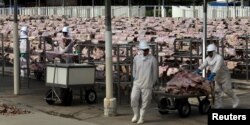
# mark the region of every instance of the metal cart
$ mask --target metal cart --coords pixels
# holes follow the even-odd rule
[[[196,94],[180,95],[176,95],[168,93],[167,93],[164,91],[154,91],[153,93],[156,100],[158,104],[158,109],[159,113],[163,115],[168,114],[168,111],[171,110],[175,110],[177,109],[180,116],[181,117],[187,117],[190,115],[191,111],[191,106],[188,100],[190,98],[197,98],[198,102],[199,102],[198,107],[200,114],[206,114],[210,108],[210,106],[209,95],[203,94]]]
[[[63,105],[68,106],[72,104],[73,97],[72,90],[74,88],[79,88],[80,90],[80,96],[81,100],[83,99],[82,92],[83,88],[85,91],[85,99],[87,103],[91,104],[96,102],[97,98],[96,92],[94,88],[95,82],[95,67],[94,65],[84,64],[58,64],[54,63],[56,64],[47,64],[46,71],[46,86],[51,86],[52,88],[47,91],[45,97],[46,102],[51,105],[58,101],[62,103]],[[60,94],[58,94],[58,89],[60,90]]]

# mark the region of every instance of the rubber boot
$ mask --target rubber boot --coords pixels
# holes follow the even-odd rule
[[[139,124],[143,124],[144,123],[144,119],[145,111],[146,110],[142,109],[140,111],[140,117],[138,122],[136,123]]]
[[[228,89],[230,90],[226,90],[225,92],[228,96],[232,98],[233,101],[231,102],[233,103],[232,108],[237,108],[237,107],[239,104],[239,99],[233,91],[232,89]]]
[[[131,121],[133,123],[137,122],[139,115],[139,109],[137,108],[133,108],[134,115]]]
[[[233,106],[231,107],[236,108],[237,108],[239,104],[240,100],[239,99],[235,94],[233,97]]]

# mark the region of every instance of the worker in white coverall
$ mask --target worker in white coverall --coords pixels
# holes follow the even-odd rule
[[[21,67],[20,75],[23,76],[25,75],[25,68],[27,68],[27,56],[28,56],[27,54],[28,50],[27,50],[28,30],[27,26],[22,26],[20,30],[20,37],[19,35],[20,41],[19,45],[20,51],[20,69]]]
[[[157,61],[155,57],[153,55],[149,54],[150,48],[146,41],[141,41],[139,44],[140,54],[139,54],[134,57],[133,64],[133,77],[134,81],[133,82],[133,86],[131,94],[131,106],[133,110],[134,114],[134,115],[131,121],[134,122],[132,123],[137,122],[137,124],[141,124],[144,123],[144,117],[146,110],[150,103],[152,98],[152,90],[153,86],[157,80]],[[140,97],[142,100],[142,104],[140,108],[139,104],[139,101]]]
[[[69,34],[69,30],[68,27],[64,26],[62,30],[63,36],[59,44],[59,52],[60,54],[69,53],[73,53],[73,46],[75,42],[70,36]],[[72,58],[70,57],[65,57],[67,58],[62,58],[61,62],[70,63],[72,62]]]
[[[215,103],[214,108],[221,108],[223,107],[222,100],[223,92],[224,92],[230,97],[233,99],[233,106],[231,107],[235,108],[238,106],[239,102],[239,100],[235,93],[233,92],[232,87],[232,83],[229,71],[227,67],[224,63],[224,61],[223,57],[216,52],[217,47],[213,44],[211,44],[207,46],[207,52],[208,56],[200,67],[196,71],[196,73],[200,73],[202,69],[203,69],[208,66],[210,67],[211,72],[208,77],[207,79],[210,81],[216,80],[215,81]]]

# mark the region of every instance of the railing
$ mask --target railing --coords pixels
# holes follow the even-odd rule
[[[227,7],[217,7],[208,6],[208,9],[207,14],[208,18],[230,18],[245,17],[249,17],[250,15],[250,7],[242,7],[236,6],[238,7],[233,7],[231,6],[227,8]],[[172,9],[172,13],[173,17],[179,17],[196,18],[203,18],[203,8],[202,6],[198,6],[192,7],[194,6],[187,7],[189,6],[173,6]]]
[[[104,16],[105,14],[105,7],[103,6],[66,6],[64,7],[29,7],[23,8],[25,7],[19,8],[18,9],[18,14],[21,15],[44,15],[48,16],[55,15],[60,16],[64,15],[72,17],[89,17]],[[112,6],[111,10],[112,16],[128,16],[128,6]],[[142,15],[143,16],[145,15],[145,11],[142,10],[145,8],[137,6],[132,6],[131,9],[132,13],[133,11],[133,16],[138,16]],[[12,8],[0,8],[0,15],[11,15],[14,13],[14,9]],[[140,9],[140,11],[137,10]]]
[[[158,6],[154,5],[152,6],[131,6],[129,11],[129,7],[127,6],[112,6],[111,10],[112,16],[121,17],[125,17],[129,16],[129,12],[130,12],[131,16],[142,17],[148,16],[159,17],[175,17],[198,18],[203,18],[203,7],[201,6]],[[18,14],[21,15],[42,15],[49,16],[53,15],[56,16],[60,16],[65,15],[71,17],[89,17],[104,16],[105,14],[105,7],[103,6],[66,6],[64,7],[34,7],[18,8]],[[208,6],[208,18],[228,18],[233,17],[231,18],[240,17],[249,17],[250,15],[250,7],[227,7],[216,7]],[[13,8],[0,8],[0,15],[9,15],[13,14],[14,10]]]

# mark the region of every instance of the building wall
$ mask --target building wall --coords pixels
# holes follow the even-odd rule
[[[217,0],[217,2],[226,2],[227,0]],[[233,2],[235,0],[228,0],[228,3],[229,2]]]
[[[46,0],[47,7],[48,6],[62,6],[63,4],[62,5],[63,0]],[[64,6],[65,5],[66,6],[73,6],[77,5],[77,0],[64,0],[65,2]]]

